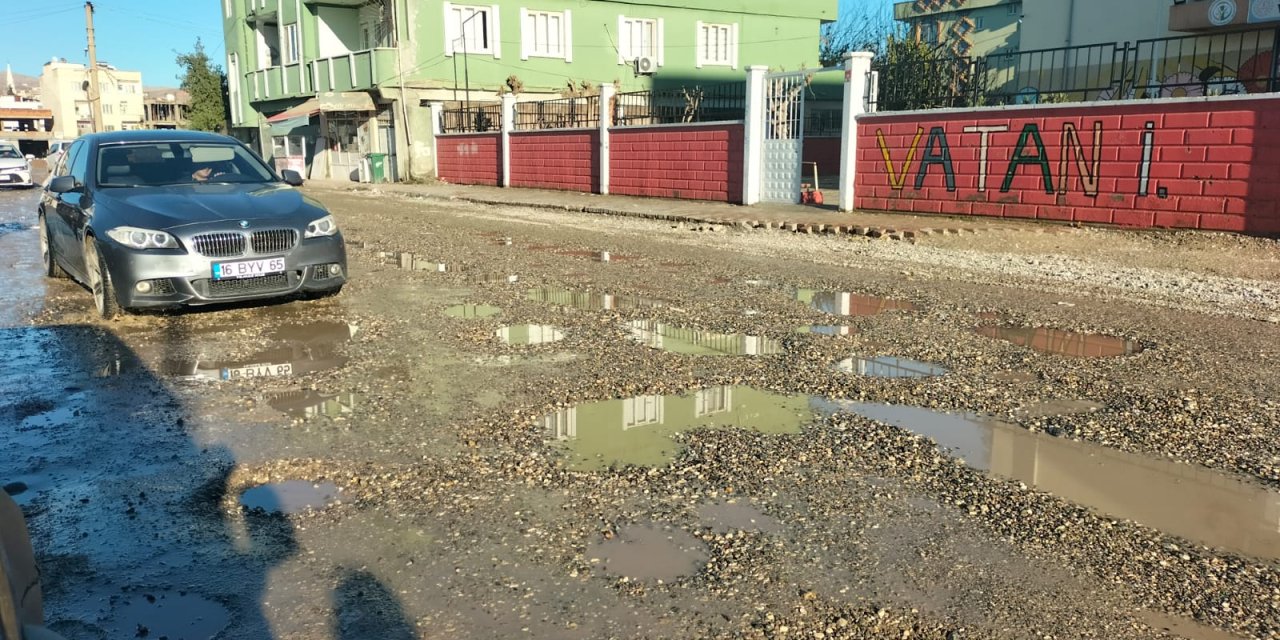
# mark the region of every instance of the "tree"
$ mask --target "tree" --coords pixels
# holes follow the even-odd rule
[[[822,66],[827,67],[842,64],[844,53],[852,51],[869,51],[876,54],[877,59],[884,55],[890,37],[902,30],[895,27],[891,11],[878,1],[856,0],[845,7],[850,10],[841,14],[839,21],[823,26],[819,58]]]
[[[205,131],[225,131],[227,124],[227,107],[225,97],[227,93],[227,78],[220,66],[211,63],[201,40],[197,38],[193,52],[177,54],[176,62],[184,72],[177,77],[181,82],[181,88],[189,93],[190,98],[189,119],[188,125],[191,129]]]

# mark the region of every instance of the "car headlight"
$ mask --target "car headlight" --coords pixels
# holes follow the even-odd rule
[[[117,242],[129,247],[139,249],[174,249],[179,248],[176,239],[170,234],[163,232],[126,226],[122,226],[107,231],[107,235]]]
[[[332,215],[327,215],[322,218],[316,220],[308,224],[305,233],[304,237],[309,238],[331,236],[335,235],[338,231],[338,227],[336,221]]]

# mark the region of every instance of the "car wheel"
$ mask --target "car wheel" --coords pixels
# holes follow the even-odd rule
[[[99,316],[105,320],[111,320],[119,314],[120,310],[113,283],[109,271],[99,255],[94,238],[86,237],[84,251],[86,270],[89,287],[93,295],[95,306]]]
[[[47,277],[58,279],[63,279],[68,277],[68,275],[57,262],[53,246],[45,218],[42,214],[39,218],[39,234],[40,246],[45,273]]]

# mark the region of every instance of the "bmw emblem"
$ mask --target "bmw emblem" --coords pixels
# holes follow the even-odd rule
[[[249,226],[249,222],[245,220],[241,220],[238,225],[243,229],[247,229]]]

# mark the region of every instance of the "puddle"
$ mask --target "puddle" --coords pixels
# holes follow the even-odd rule
[[[465,304],[448,307],[444,312],[448,316],[456,318],[486,318],[495,316],[501,313],[501,309],[495,306],[479,304]]]
[[[798,289],[796,295],[797,300],[827,314],[845,316],[870,316],[889,311],[915,311],[918,307],[912,303],[904,301],[872,296],[862,295],[846,292],[823,292],[807,289]]]
[[[654,321],[640,320],[630,322],[628,326],[632,339],[648,347],[674,353],[715,356],[730,355],[774,355],[783,353],[784,349],[780,340],[743,334],[724,334],[694,329],[675,327]]]
[[[292,417],[304,419],[322,416],[333,418],[343,417],[353,414],[362,397],[353,393],[345,393],[330,395],[321,394],[313,390],[272,393],[268,397],[268,404],[275,410]]]
[[[25,230],[29,228],[29,226],[16,222],[4,222],[0,224],[0,236],[6,235],[6,234]]]
[[[1104,409],[1104,404],[1087,400],[1073,399],[1056,399],[1026,405],[1014,410],[1019,417],[1028,418],[1038,418],[1065,415],[1088,413]]]
[[[541,425],[548,437],[561,441],[568,450],[567,467],[578,470],[601,470],[616,465],[660,466],[672,461],[680,448],[673,438],[676,434],[699,428],[739,428],[773,434],[794,434],[815,416],[807,397],[776,394],[742,386],[717,386],[681,395],[651,395],[591,402],[559,410],[542,418]]]
[[[594,293],[551,287],[542,287],[530,291],[528,298],[533,301],[545,303],[563,307],[568,307],[591,311],[648,308],[663,306],[661,302],[656,300],[637,296]]]
[[[358,326],[341,322],[326,321],[300,325],[284,325],[267,335],[272,341],[284,343],[278,347],[261,351],[247,357],[225,358],[210,357],[166,358],[158,368],[163,375],[203,378],[215,380],[241,380],[264,377],[288,377],[336,368],[346,364],[347,358],[337,353],[337,347],[353,338],[358,332]]]
[[[506,344],[513,345],[534,345],[545,344],[559,341],[564,338],[564,333],[557,327],[550,325],[521,324],[502,327],[495,331],[496,337]]]
[[[752,504],[741,501],[706,503],[699,510],[699,516],[702,524],[709,527],[716,533],[722,534],[734,531],[757,531],[765,533],[775,533],[781,530],[781,526],[776,519],[763,513]]]
[[[110,638],[168,638],[172,640],[205,640],[214,638],[227,627],[231,619],[228,611],[220,604],[189,593],[160,591],[152,593],[133,593],[121,597],[123,601],[113,613],[105,626]]]
[[[302,480],[290,480],[284,482],[260,485],[244,491],[240,499],[241,505],[250,510],[260,510],[270,514],[284,514],[289,515],[322,509],[335,501],[340,490],[332,482],[314,483]]]
[[[1280,559],[1280,494],[1202,467],[1132,454],[1097,445],[1032,433],[996,419],[968,413],[944,413],[917,407],[840,402],[822,402],[831,409],[850,412],[932,438],[972,467],[1000,477],[1010,478],[1119,519],[1127,519],[1194,542],[1260,558]]]
[[[949,373],[947,369],[938,365],[905,358],[884,356],[885,357],[863,358],[857,357],[844,360],[835,365],[836,370],[868,377],[887,378],[915,378],[941,376]]]
[[[850,326],[828,325],[810,325],[808,326],[797,327],[794,331],[796,333],[804,333],[831,336],[851,336],[858,333],[857,328]]]
[[[623,576],[635,580],[654,580],[669,582],[696,573],[709,557],[706,545],[688,532],[678,529],[653,525],[633,525],[621,529],[612,540],[592,541],[586,548],[586,558],[595,565],[598,572],[616,576]]]
[[[1074,357],[1109,357],[1129,355],[1141,352],[1143,348],[1137,341],[1097,334],[1090,334],[1071,332],[1043,327],[1027,328],[992,326],[980,326],[975,331],[980,335],[1005,341],[1041,352]]]
[[[607,262],[631,260],[636,259],[634,255],[614,253],[608,250],[595,250],[571,249],[554,245],[530,245],[525,248],[530,251],[549,252],[561,256],[587,258],[599,262]]]
[[[1139,610],[1137,618],[1155,630],[1160,630],[1187,640],[1241,640],[1241,637],[1225,631],[1205,625],[1191,618],[1178,617],[1158,612],[1147,610]]]

